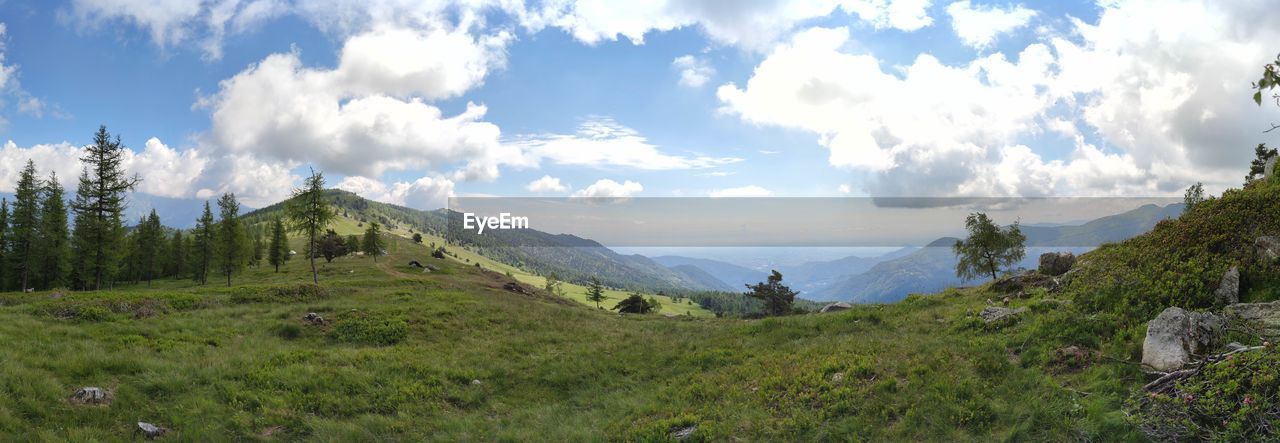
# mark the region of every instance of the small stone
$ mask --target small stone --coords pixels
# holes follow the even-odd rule
[[[136,422],[140,432],[148,439],[153,439],[164,435],[168,431],[164,428],[150,423],[139,421],[141,422]]]
[[[325,319],[317,313],[312,312],[307,314],[302,318],[309,324],[315,326],[319,326],[323,325],[327,323]]]
[[[842,382],[844,378],[844,374],[841,372],[836,372],[838,373],[834,373],[831,377],[831,382],[834,384],[838,384]]]
[[[669,436],[672,440],[683,441],[688,440],[697,430],[697,425],[692,425],[687,427],[681,428],[677,428],[672,430]]]
[[[482,383],[481,381],[477,379],[474,379],[471,381],[471,385],[476,386],[481,385]]]
[[[1004,320],[1026,311],[1027,307],[1021,307],[1014,309],[1003,307],[986,307],[978,314],[986,323],[992,323]]]
[[[71,398],[75,402],[82,404],[108,404],[110,401],[110,393],[104,389],[97,387],[82,387],[74,392]]]
[[[820,313],[834,312],[846,310],[853,308],[849,303],[841,302],[835,302],[827,305],[820,309]]]

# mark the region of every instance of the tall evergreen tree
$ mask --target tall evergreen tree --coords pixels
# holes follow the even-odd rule
[[[385,253],[385,245],[381,233],[380,225],[376,222],[371,222],[366,229],[362,242],[361,249],[364,250],[365,254],[373,257],[375,262],[377,258]]]
[[[217,239],[218,249],[218,268],[226,276],[227,286],[231,286],[231,280],[232,274],[243,266],[245,256],[244,251],[244,233],[239,218],[239,204],[232,193],[226,193],[217,201],[220,209],[220,218],[217,228],[218,234]]]
[[[64,200],[64,190],[58,181],[56,174],[51,173],[42,190],[39,249],[41,250],[41,264],[38,266],[41,280],[45,288],[60,287],[67,284],[69,259],[68,217]]]
[[[136,256],[136,278],[146,280],[148,287],[160,270],[161,256],[161,243],[163,239],[163,227],[154,208],[148,216],[144,217],[135,231],[134,240],[134,245]]]
[[[0,199],[0,264],[7,263],[8,254],[6,248],[2,245],[7,245],[10,231],[9,226],[10,213],[7,199]],[[6,289],[9,275],[7,266],[0,266],[0,291]]]
[[[213,260],[215,244],[214,240],[215,229],[214,220],[209,202],[206,200],[203,212],[192,232],[193,243],[190,249],[192,255],[190,261],[194,279],[202,285],[207,283],[209,270]]]
[[[595,303],[598,309],[600,308],[600,302],[606,300],[606,295],[605,297],[603,286],[596,277],[593,276],[590,281],[587,287],[587,300]]]
[[[263,259],[266,247],[261,230],[259,229],[254,229],[253,231],[252,252],[250,262],[250,266],[259,266]]]
[[[38,244],[40,229],[40,186],[33,161],[28,160],[19,177],[15,192],[15,199],[10,217],[11,231],[8,244],[11,275],[20,290],[25,290],[30,287],[33,269],[38,262]]]
[[[269,264],[275,268],[275,272],[279,273],[279,267],[284,263],[288,256],[288,243],[287,236],[283,221],[279,216],[272,220],[271,237],[268,254]]]
[[[286,211],[290,230],[302,234],[306,242],[307,247],[306,251],[310,264],[313,276],[313,282],[318,283],[318,273],[315,262],[317,244],[325,228],[335,219],[336,215],[331,205],[324,198],[324,179],[322,173],[313,171],[311,175],[306,179],[302,188],[294,190],[292,198],[288,202]]]
[[[181,230],[175,230],[170,242],[168,251],[169,255],[168,265],[165,272],[167,276],[180,276],[184,274],[186,270],[187,254],[186,243]]]
[[[139,180],[136,176],[128,177],[123,167],[123,156],[126,149],[118,135],[113,140],[105,126],[101,126],[94,137],[93,143],[86,147],[86,155],[80,159],[85,165],[85,173],[81,178],[72,208],[76,213],[76,254],[86,257],[83,272],[86,285],[96,290],[108,285],[118,265],[118,258],[123,230],[121,217],[126,206],[125,193],[134,189]]]

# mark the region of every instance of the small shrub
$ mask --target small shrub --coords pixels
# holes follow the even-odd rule
[[[379,345],[391,345],[401,342],[408,335],[408,324],[401,318],[377,318],[363,314],[353,313],[338,320],[329,335],[334,341],[349,343]]]

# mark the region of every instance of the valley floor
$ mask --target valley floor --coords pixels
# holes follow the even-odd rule
[[[97,293],[0,294],[0,434],[16,439],[42,441],[110,441],[134,439],[138,420],[163,426],[174,440],[346,440],[527,441],[662,440],[691,427],[694,440],[1140,440],[1120,411],[1122,401],[1143,378],[1135,366],[1102,358],[1083,370],[1067,367],[1051,375],[1040,367],[1050,352],[1037,344],[1039,321],[1020,321],[1001,328],[989,328],[971,316],[985,305],[982,289],[954,291],[892,305],[864,306],[838,313],[755,320],[619,315],[531,291],[521,294],[502,289],[509,277],[452,260],[430,260],[442,270],[425,274],[404,264],[426,256],[424,247],[400,240],[393,255],[379,260],[348,256],[323,267],[321,291],[301,284],[310,281],[303,260],[294,260],[280,273],[254,268],[236,277],[231,288],[172,281]],[[68,398],[83,386],[99,386],[112,392],[109,405],[79,405]],[[1034,307],[1027,318],[1054,315],[1052,305],[1032,300],[1014,302]],[[302,319],[309,311],[322,315],[327,324],[313,326]]]

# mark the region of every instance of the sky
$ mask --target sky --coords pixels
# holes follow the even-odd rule
[[[143,178],[137,192],[156,198],[197,201],[233,191],[247,206],[261,207],[283,199],[311,169],[323,171],[329,184],[377,200],[422,209],[442,208],[450,196],[732,197],[737,196],[1169,196],[1198,181],[1212,194],[1241,184],[1256,145],[1276,137],[1261,131],[1280,121],[1280,108],[1252,103],[1250,84],[1280,49],[1280,18],[1266,0],[1045,2],[889,0],[420,1],[400,0],[0,0],[0,192],[10,192],[27,158],[74,190],[81,148],[103,124],[131,149],[125,166]]]

